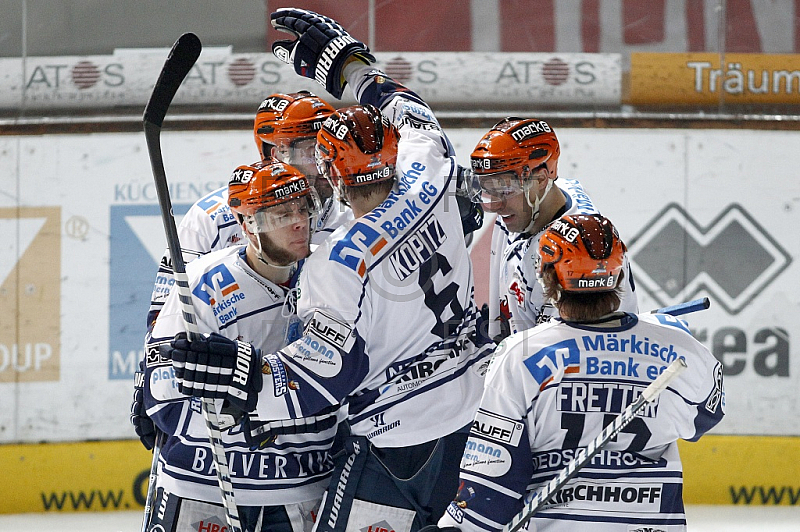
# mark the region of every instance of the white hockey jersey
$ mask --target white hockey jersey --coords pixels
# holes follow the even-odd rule
[[[178,235],[183,255],[184,262],[188,263],[197,257],[213,251],[245,243],[240,224],[228,205],[228,186],[213,191],[197,201],[186,213],[177,228]],[[326,239],[335,228],[354,218],[350,208],[341,204],[333,195],[325,203],[318,219],[315,232],[311,238],[311,243],[314,247]],[[166,250],[160,263],[151,299],[147,322],[149,326],[160,310],[174,282],[174,277],[169,250]]]
[[[278,350],[303,332],[294,311],[294,292],[273,283],[259,275],[248,266],[244,258],[245,245],[205,254],[187,265],[187,273],[200,333],[216,332],[228,338],[246,341],[267,353]],[[170,341],[177,333],[185,330],[177,291],[171,291],[146,344],[145,402],[147,413],[161,430],[169,435],[160,455],[159,485],[182,497],[219,503],[220,496],[214,464],[199,400],[182,395],[178,390],[170,360],[160,356],[159,345]],[[279,505],[318,500],[327,485],[332,465],[328,453],[337,427],[318,433],[277,437],[275,442],[255,451],[250,451],[239,427],[222,433],[237,504],[252,506]],[[218,401],[218,412],[222,402]]]
[[[682,468],[676,442],[679,438],[694,441],[720,421],[724,414],[724,393],[721,364],[690,333],[684,321],[664,314],[618,314],[601,323],[579,324],[555,320],[511,336],[501,343],[487,375],[485,391],[463,455],[459,495],[439,522],[440,526],[456,525],[464,532],[495,531],[508,524],[523,507],[523,499],[558,475],[581,447],[585,447],[620,413],[677,357],[683,357],[688,367],[614,439],[549,500],[533,521],[539,532],[571,532],[578,529],[596,532],[629,532],[636,530],[685,531],[686,523],[682,498]]]
[[[509,232],[499,215],[493,229],[490,260],[489,295],[489,333],[492,338],[521,331],[546,321],[558,314],[554,306],[545,300],[541,286],[537,280],[537,271],[539,263],[538,250],[539,239],[549,224],[534,235]],[[565,210],[558,216],[599,213],[579,181],[560,178],[554,182],[564,194],[566,202]],[[624,268],[625,275],[620,311],[638,313],[638,306],[632,274],[626,257]]]
[[[401,91],[378,72],[365,67],[348,78],[360,102],[374,104],[398,127],[400,135],[397,165],[398,182],[385,201],[371,212],[337,229],[308,259],[301,274],[298,314],[305,324],[304,337],[276,354],[299,385],[297,390],[273,391],[266,382],[256,409],[261,419],[307,416],[332,404],[348,402],[351,431],[380,447],[397,447],[421,444],[454,432],[470,423],[482,391],[485,366],[494,345],[478,334],[478,314],[475,304],[471,262],[465,244],[460,213],[455,201],[456,163],[448,142],[430,108],[411,91]]]

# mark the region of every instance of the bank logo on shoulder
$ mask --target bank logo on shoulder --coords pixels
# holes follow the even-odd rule
[[[367,257],[376,255],[387,244],[387,240],[375,229],[362,222],[356,222],[345,235],[333,247],[329,256],[329,260],[342,264],[354,271],[363,278],[368,267]]]
[[[580,350],[575,339],[569,339],[546,347],[524,360],[523,363],[542,390],[553,381],[556,376],[562,376],[568,373],[579,373],[581,360]]]
[[[218,302],[214,296],[215,291],[219,290],[220,294],[225,297],[240,288],[233,276],[223,263],[206,272],[202,277],[198,285],[193,289],[192,293],[199,299],[208,305],[213,306]]]
[[[793,257],[739,204],[731,204],[707,225],[702,226],[677,203],[668,205],[650,221],[642,225],[644,229],[628,243],[629,255],[634,276],[638,285],[642,287],[662,306],[674,305],[703,293],[709,293],[713,300],[732,314],[738,313],[789,267]]]
[[[60,376],[61,302],[61,207],[37,207],[0,208],[0,240],[4,251],[0,255],[0,305],[2,305],[3,317],[0,321],[0,383],[11,382],[59,381]]]

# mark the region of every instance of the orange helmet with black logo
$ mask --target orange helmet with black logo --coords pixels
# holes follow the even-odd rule
[[[317,136],[316,159],[319,172],[327,177],[336,186],[338,181],[347,186],[353,187],[370,184],[394,178],[399,136],[396,127],[373,105],[357,105],[339,109],[327,118]]]
[[[555,179],[557,175],[557,167],[560,150],[558,139],[547,122],[541,120],[510,117],[501,121],[482,137],[471,154],[472,169],[478,176],[503,172],[514,171],[521,179],[527,166],[528,173],[541,165],[545,165],[550,175]]]
[[[333,107],[307,90],[288,94],[276,93],[264,99],[258,108],[254,122],[254,132],[255,142],[264,160],[270,158],[274,147],[280,148],[285,145],[288,147],[303,139],[315,139],[323,121],[334,111]],[[313,144],[311,144],[309,156],[313,157]],[[289,159],[287,162],[295,163]]]
[[[540,272],[547,265],[553,265],[563,292],[601,292],[610,291],[616,288],[622,270],[626,249],[612,223],[601,215],[567,215],[553,222],[542,235],[539,240]]]
[[[313,190],[306,176],[290,165],[281,162],[274,158],[249,165],[238,166],[233,172],[228,184],[229,196],[228,203],[233,211],[244,216],[252,216],[259,210],[270,207],[312,194]]]

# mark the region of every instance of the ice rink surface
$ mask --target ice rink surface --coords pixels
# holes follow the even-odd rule
[[[700,505],[687,507],[688,532],[800,532],[800,506],[723,506]],[[69,513],[48,513],[0,515],[0,531],[5,532],[138,532],[141,528],[142,511],[126,511],[125,512]]]

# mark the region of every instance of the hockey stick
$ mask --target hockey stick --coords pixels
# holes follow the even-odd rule
[[[703,310],[708,309],[710,305],[710,301],[708,297],[697,299],[670,306],[652,310],[651,313],[655,313],[668,314],[673,316],[677,316]]]
[[[195,339],[200,335],[192,305],[192,297],[189,286],[172,208],[163,161],[160,142],[160,133],[164,118],[174,96],[188,73],[199,57],[202,47],[200,40],[194,33],[185,33],[175,43],[164,65],[145,109],[143,118],[145,135],[171,260],[173,267],[176,288],[179,294],[185,326],[190,339]],[[204,417],[208,430],[212,453],[230,532],[241,532],[241,525],[235,500],[227,461],[222,442],[216,405],[212,399],[203,399],[202,404]]]
[[[146,532],[150,522],[155,493],[155,485],[157,477],[158,460],[166,434],[158,430],[155,439],[153,451],[153,459],[152,459],[144,508],[144,515],[141,532]]]
[[[562,487],[602,449],[608,442],[619,434],[624,427],[634,419],[639,410],[652,401],[687,367],[683,358],[677,358],[668,366],[658,378],[648,385],[636,401],[631,404],[608,425],[601,432],[585,449],[581,449],[575,457],[561,472],[536,493],[533,497],[514,518],[510,523],[503,528],[503,532],[515,532],[524,526],[551,497]]]

